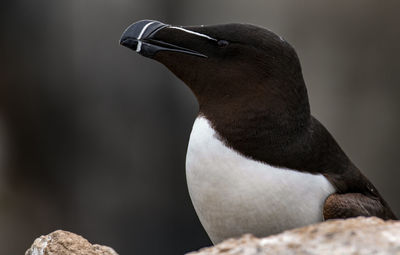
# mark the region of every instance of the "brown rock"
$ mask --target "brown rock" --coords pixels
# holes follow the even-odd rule
[[[384,221],[378,218],[373,217],[369,218],[361,217],[344,220],[332,220],[292,230],[286,231],[280,234],[259,239],[250,235],[246,235],[239,239],[229,239],[213,247],[201,249],[200,251],[191,253],[189,255],[278,255],[340,255],[344,254],[349,255],[368,255],[373,254],[386,255],[393,254],[400,255],[400,221]]]
[[[32,245],[31,248],[26,251],[25,255],[118,255],[112,248],[95,244],[95,245],[90,244],[87,240],[80,236],[70,232],[58,230],[45,236],[42,236],[36,239]]]

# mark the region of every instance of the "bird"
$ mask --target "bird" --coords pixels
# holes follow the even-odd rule
[[[120,44],[146,57],[161,63],[186,84],[194,94],[199,104],[199,111],[190,135],[186,157],[186,176],[189,193],[195,210],[206,232],[214,244],[247,233],[262,237],[299,227],[331,219],[342,219],[360,216],[374,216],[387,220],[397,218],[375,187],[352,162],[325,127],[311,114],[307,91],[299,59],[295,50],[286,40],[267,29],[256,25],[237,23],[201,26],[175,26],[152,20],[141,20],[129,26],[121,35]]]

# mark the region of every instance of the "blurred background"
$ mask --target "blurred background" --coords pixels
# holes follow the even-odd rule
[[[296,48],[302,64],[313,113],[330,131],[357,166],[371,179],[396,213],[400,215],[398,159],[400,155],[400,46],[399,17],[400,2],[364,0],[349,1],[229,0],[145,0],[76,0],[62,1],[40,0],[1,0],[0,5],[0,163],[0,245],[3,254],[23,254],[36,237],[61,228],[85,236],[90,242],[109,245],[121,254],[180,254],[211,244],[196,216],[187,191],[184,171],[187,142],[198,107],[194,97],[186,86],[158,63],[140,56],[118,44],[119,37],[127,26],[140,19],[154,19],[178,25],[191,25],[239,22],[251,23],[266,27],[282,36]]]

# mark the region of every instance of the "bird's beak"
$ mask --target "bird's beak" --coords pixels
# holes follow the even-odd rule
[[[148,20],[141,20],[131,25],[126,29],[122,35],[120,40],[120,44],[133,50],[146,57],[152,58],[157,52],[162,51],[178,52],[195,56],[202,57],[207,57],[205,55],[193,50],[185,48],[163,41],[154,39],[153,36],[159,31],[165,28],[169,28],[169,25],[162,23],[158,21]]]

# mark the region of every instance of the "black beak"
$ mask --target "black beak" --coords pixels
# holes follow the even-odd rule
[[[207,57],[207,56],[193,50],[188,49],[162,41],[153,39],[154,34],[155,34],[160,30],[170,26],[165,24],[158,21],[148,20],[141,20],[131,25],[126,29],[122,35],[120,40],[120,44],[133,50],[146,57],[152,58],[157,52],[162,51],[178,52],[201,57]]]

